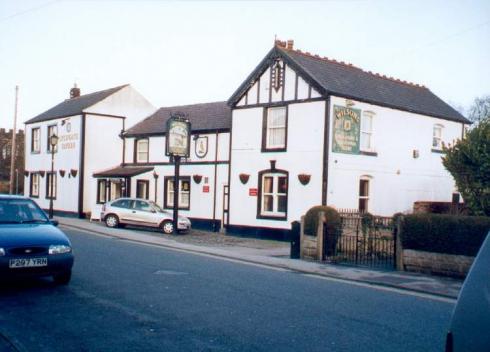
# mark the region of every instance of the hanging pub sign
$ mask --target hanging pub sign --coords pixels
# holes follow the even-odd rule
[[[360,154],[360,126],[361,110],[334,105],[333,113],[334,117],[334,125],[332,146],[333,152],[352,154]]]
[[[190,149],[190,139],[191,125],[189,121],[179,114],[174,114],[167,122],[167,127],[166,150],[166,156],[171,156],[188,157]]]

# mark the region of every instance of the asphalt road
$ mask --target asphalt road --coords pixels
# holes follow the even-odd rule
[[[10,343],[19,351],[389,351],[443,351],[445,332],[454,305],[441,301],[368,287],[362,287],[287,271],[282,271],[91,235],[77,231],[64,229],[73,242],[76,258],[72,282],[66,287],[54,286],[48,279],[12,284],[1,284],[0,289],[0,351],[9,349]]]

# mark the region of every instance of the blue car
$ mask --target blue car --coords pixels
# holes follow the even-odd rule
[[[58,229],[56,221],[50,221],[43,210],[33,201],[26,197],[16,196],[0,195],[0,280],[33,277],[52,276],[55,283],[65,285],[70,282],[74,259],[70,241],[62,231]]]

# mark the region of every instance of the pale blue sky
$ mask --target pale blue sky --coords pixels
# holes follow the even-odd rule
[[[254,1],[242,2],[110,1],[20,1],[0,0],[0,127],[11,127],[13,118],[15,84],[20,86],[19,111],[19,127],[23,128],[23,122],[67,98],[75,80],[81,88],[82,94],[130,83],[157,107],[224,100],[228,98],[272,47],[275,33],[281,40],[294,39],[296,48],[351,63],[364,69],[425,85],[442,99],[453,104],[468,107],[475,97],[490,93],[490,1],[327,1],[305,2],[284,1],[270,2]]]

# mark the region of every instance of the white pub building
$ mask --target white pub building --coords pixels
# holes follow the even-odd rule
[[[397,212],[410,212],[415,201],[450,201],[456,190],[454,181],[441,163],[442,147],[461,138],[469,121],[425,87],[372,73],[342,62],[295,50],[292,42],[276,41],[275,45],[227,102],[201,104],[155,109],[127,85],[71,99],[26,122],[26,190],[44,208],[48,208],[50,151],[47,142],[48,134],[59,133],[60,141],[55,157],[55,213],[84,216],[102,203],[123,195],[152,199],[165,208],[172,208],[173,191],[179,191],[181,213],[191,218],[194,226],[217,230],[224,227],[231,233],[282,238],[288,233],[292,221],[298,220],[310,207],[321,204],[390,216]],[[178,187],[173,184],[173,167],[165,155],[166,122],[173,112],[183,113],[192,122],[191,156],[183,162]]]

